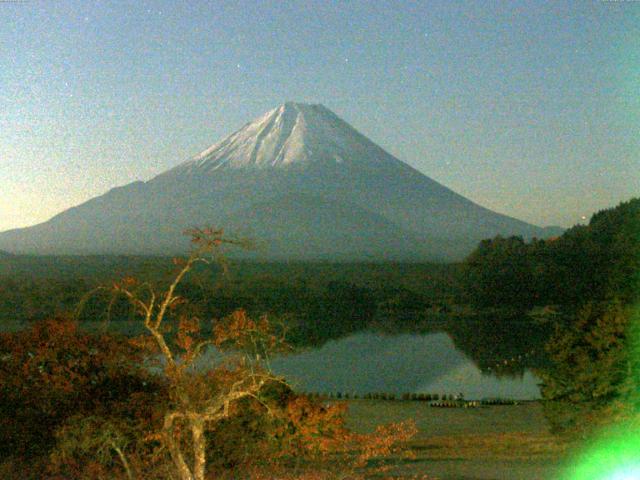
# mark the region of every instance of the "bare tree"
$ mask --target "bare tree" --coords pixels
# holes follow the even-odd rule
[[[113,286],[115,292],[126,297],[143,317],[146,334],[138,341],[159,353],[170,388],[170,406],[165,413],[161,432],[157,437],[166,447],[180,480],[204,480],[206,469],[206,430],[229,416],[231,405],[248,396],[260,401],[259,393],[269,383],[283,381],[265,368],[264,353],[280,341],[265,318],[254,322],[242,311],[235,312],[226,323],[216,325],[209,337],[201,336],[198,318],[180,316],[175,337],[170,336],[167,319],[176,307],[185,301],[176,292],[177,287],[196,264],[221,261],[220,250],[226,245],[246,247],[249,242],[225,236],[223,231],[208,228],[189,231],[195,247],[187,259],[173,260],[178,267],[177,273],[165,291],[159,293],[149,283],[140,283],[130,278]],[[241,357],[226,358],[204,368],[194,368],[207,346],[231,346],[244,353]]]

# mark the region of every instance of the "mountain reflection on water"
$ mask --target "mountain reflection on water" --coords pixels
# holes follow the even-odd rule
[[[529,370],[522,370],[518,373],[498,376],[485,369],[483,373],[470,358],[457,349],[449,334],[442,332],[423,334],[408,333],[400,334],[385,334],[369,332],[360,332],[340,339],[328,341],[322,347],[274,359],[271,364],[274,371],[285,376],[297,390],[309,392],[362,394],[377,392],[401,394],[405,392],[413,393],[462,394],[468,399],[478,399],[490,397],[505,397],[515,399],[540,399],[538,380]]]

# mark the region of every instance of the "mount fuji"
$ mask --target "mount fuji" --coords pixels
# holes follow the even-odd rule
[[[188,228],[207,225],[222,227],[229,232],[258,240],[261,247],[249,255],[266,259],[391,260],[456,260],[469,253],[479,240],[500,234],[545,237],[552,232],[481,207],[431,179],[389,154],[322,105],[287,103],[271,111],[190,159],[146,182],[139,181],[117,188],[61,213],[39,225],[0,233],[0,248],[13,253],[46,254],[170,254],[184,252],[188,247],[188,239],[181,233]]]

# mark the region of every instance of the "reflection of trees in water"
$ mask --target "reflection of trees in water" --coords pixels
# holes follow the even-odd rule
[[[445,329],[452,339],[457,349],[469,357],[483,373],[490,373],[500,376],[514,376],[524,374],[525,370],[540,367],[545,363],[544,345],[549,337],[551,332],[550,324],[538,322],[523,314],[514,312],[499,312],[501,313],[480,314],[470,318],[449,322]]]
[[[544,346],[552,332],[553,323],[540,321],[520,312],[510,311],[494,311],[463,316],[448,314],[430,315],[426,317],[413,313],[401,316],[378,317],[369,322],[341,322],[339,317],[321,316],[322,320],[309,322],[306,327],[316,335],[309,335],[309,331],[304,333],[302,345],[320,348],[328,340],[337,340],[361,331],[371,331],[390,335],[409,334],[425,335],[442,332],[447,333],[453,341],[456,349],[470,358],[483,373],[499,376],[522,376],[527,369],[536,369],[545,365],[546,359]]]
[[[453,341],[456,348],[470,358],[482,372],[499,376],[520,376],[528,369],[540,368],[546,361],[544,345],[552,333],[552,323],[539,321],[523,313],[512,311],[493,311],[463,316],[447,314],[424,319],[414,317],[387,319],[372,324],[370,330],[392,335],[405,333],[426,334],[441,332],[447,333]]]

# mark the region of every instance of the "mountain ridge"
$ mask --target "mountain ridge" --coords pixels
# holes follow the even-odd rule
[[[388,153],[324,106],[288,102],[263,115],[186,161],[146,182],[134,182],[111,190],[82,204],[60,213],[48,221],[32,227],[0,233],[0,248],[19,253],[124,253],[135,254],[185,251],[189,242],[180,235],[185,228],[206,224],[251,231],[275,245],[263,254],[270,258],[304,257],[315,258],[321,251],[323,258],[379,258],[457,260],[468,254],[479,240],[497,235],[547,236],[544,229],[486,209],[433,180]],[[314,228],[314,217],[323,228]],[[280,241],[274,231],[289,241]]]

